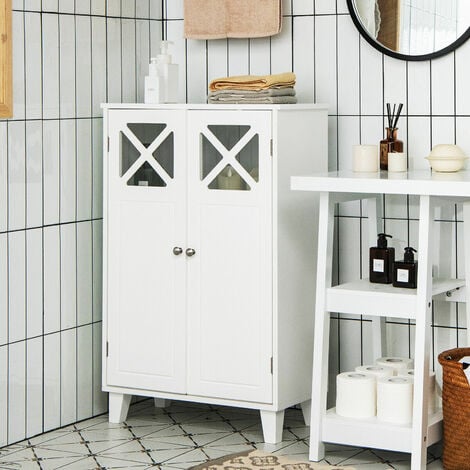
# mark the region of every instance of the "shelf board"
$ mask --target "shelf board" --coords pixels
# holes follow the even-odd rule
[[[405,452],[411,453],[412,433],[412,425],[404,425],[392,424],[379,421],[376,417],[362,420],[342,417],[337,415],[334,408],[327,411],[322,421],[322,441],[333,443],[363,447],[368,447],[380,449]],[[428,430],[427,447],[439,441],[442,437],[442,412],[440,409],[438,412],[428,417]]]
[[[362,279],[332,287],[327,289],[326,304],[327,311],[332,312],[369,315],[372,316],[386,316],[400,318],[412,319],[416,318],[416,289],[397,288],[392,286],[392,284],[379,284],[369,282],[369,279]],[[433,279],[432,296],[438,295],[465,286],[465,280],[459,279]]]

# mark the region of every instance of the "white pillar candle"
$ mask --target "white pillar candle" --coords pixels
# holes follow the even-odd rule
[[[242,189],[242,180],[238,173],[234,172],[230,167],[223,170],[224,171],[217,176],[217,181],[218,189],[229,190],[238,190]]]
[[[405,154],[402,152],[389,152],[388,155],[388,172],[407,172],[407,163]]]
[[[353,145],[353,172],[377,172],[379,167],[378,164],[378,145]]]

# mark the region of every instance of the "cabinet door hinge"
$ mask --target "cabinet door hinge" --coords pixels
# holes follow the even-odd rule
[[[270,139],[270,155],[272,158],[273,154],[273,139]]]
[[[271,357],[270,360],[270,371],[272,375],[273,373],[273,357]]]
[[[110,139],[111,138],[107,137],[107,151],[109,154],[110,146]]]
[[[109,344],[110,343],[106,342],[106,357],[110,356],[109,355]]]

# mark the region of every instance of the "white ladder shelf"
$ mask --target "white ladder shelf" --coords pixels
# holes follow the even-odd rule
[[[291,188],[296,190],[320,192],[320,201],[314,347],[310,441],[310,460],[317,461],[323,459],[325,442],[384,449],[411,453],[411,470],[421,470],[426,468],[426,448],[442,438],[442,410],[428,416],[428,395],[424,392],[428,387],[431,344],[431,310],[433,297],[443,295],[450,301],[465,301],[462,292],[469,292],[470,262],[470,172],[447,175],[443,178],[429,171],[417,171],[400,174],[389,180],[387,172],[372,174],[344,172],[292,177]],[[366,315],[372,317],[373,331],[373,352],[376,357],[382,357],[386,351],[385,342],[385,317],[414,319],[415,325],[413,421],[410,425],[398,425],[381,422],[375,418],[364,420],[345,418],[337,415],[334,408],[327,410],[327,395],[330,312]],[[380,199],[383,194],[411,194],[419,196],[418,289],[395,288],[390,285],[371,284],[367,278],[332,287],[333,236],[335,204],[351,200],[366,200],[369,220],[369,246],[374,246],[377,234],[382,231],[377,223],[381,220],[381,208]],[[462,202],[464,207],[465,253],[465,279],[432,279],[433,227],[434,209],[440,206]],[[470,312],[467,308],[467,325],[470,325]],[[470,328],[467,328],[468,340],[470,345]]]

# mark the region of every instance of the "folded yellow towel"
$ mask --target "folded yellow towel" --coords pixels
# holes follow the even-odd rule
[[[192,39],[215,39],[231,37],[236,38],[250,38],[270,36],[280,32],[282,23],[281,0],[184,0],[184,37]]]
[[[271,88],[282,88],[293,87],[295,84],[296,77],[294,73],[290,72],[285,73],[262,76],[247,75],[243,76],[237,76],[218,78],[211,81],[209,85],[209,91],[223,90],[225,89],[248,90],[261,90]]]

